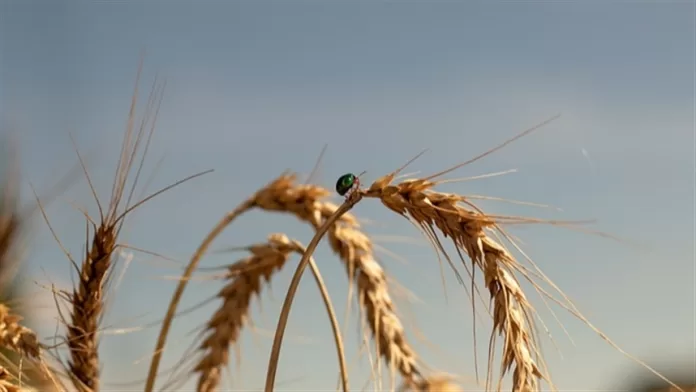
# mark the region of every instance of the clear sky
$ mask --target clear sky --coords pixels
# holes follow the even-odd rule
[[[367,170],[366,182],[399,166],[425,147],[431,151],[410,168],[428,174],[465,160],[560,111],[564,116],[539,132],[449,177],[463,177],[510,169],[520,170],[507,176],[443,186],[442,191],[497,196],[554,205],[564,212],[488,202],[482,204],[490,212],[560,219],[598,219],[594,228],[628,239],[631,245],[549,226],[519,227],[512,231],[524,241],[523,247],[596,325],[629,352],[666,371],[677,363],[693,364],[695,352],[694,321],[694,2],[438,2],[238,1],[62,2],[5,0],[0,5],[0,109],[3,126],[19,134],[25,196],[30,203],[29,182],[45,190],[78,163],[68,135],[72,133],[85,156],[102,199],[107,199],[141,50],[147,50],[142,86],[145,91],[158,74],[168,82],[147,170],[155,173],[150,190],[211,167],[215,172],[163,195],[133,215],[122,238],[133,245],[185,261],[222,214],[287,168],[308,174],[325,142],[329,145],[317,181],[330,188],[339,174]],[[354,209],[380,244],[408,260],[408,265],[382,253],[384,269],[421,299],[409,304],[404,294],[395,293],[410,337],[419,354],[431,367],[470,378],[474,377],[471,310],[466,295],[449,276],[445,301],[437,260],[415,228],[370,199]],[[311,279],[305,280],[293,309],[278,376],[278,389],[334,390],[337,368],[329,325]],[[570,342],[548,312],[542,312],[562,355],[545,339],[544,347],[557,386],[564,391],[622,388],[637,368],[576,319],[556,309],[576,344]],[[179,266],[137,253],[117,290],[105,324],[110,331],[148,325],[161,319],[175,284],[163,277],[180,274]],[[253,304],[256,333],[247,330],[240,346],[245,360],[231,367],[235,388],[261,388],[273,330],[291,272],[290,267],[273,281],[272,294]],[[105,381],[116,390],[128,389],[119,383],[142,381],[158,329],[150,327],[129,334],[106,334],[101,345]],[[51,221],[65,245],[77,256],[84,248],[84,220],[72,203],[97,211],[84,181],[79,181],[47,208]],[[262,242],[270,232],[284,232],[307,244],[312,232],[291,217],[254,213],[244,217],[215,243],[216,248]],[[37,216],[27,260],[32,279],[70,286],[69,264]],[[192,342],[190,331],[204,323],[217,301],[175,322],[162,368],[173,366]],[[347,289],[343,268],[326,246],[315,254],[342,316]],[[355,315],[347,337],[354,388],[367,379],[367,359],[358,360]],[[221,282],[192,282],[182,304],[189,307],[218,291]],[[245,255],[212,255],[203,261],[205,267],[227,264]],[[485,363],[487,329],[478,329],[480,358]],[[55,324],[46,318],[40,331],[51,336]],[[388,241],[391,235],[412,238],[410,243]],[[543,303],[530,293],[534,305],[543,310]],[[28,279],[29,291],[43,291]]]

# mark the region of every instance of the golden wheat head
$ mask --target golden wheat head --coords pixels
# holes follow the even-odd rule
[[[249,247],[251,255],[229,266],[226,276],[228,283],[217,295],[224,302],[206,324],[208,333],[199,347],[205,353],[193,370],[199,373],[197,392],[211,392],[216,390],[219,384],[222,370],[229,362],[229,347],[237,342],[241,330],[248,319],[249,306],[254,295],[260,295],[263,283],[269,281],[274,273],[282,269],[292,252],[296,252],[301,248],[298,243],[290,241],[285,235],[272,235],[267,243]]]
[[[163,85],[155,85],[148,101],[145,114],[139,125],[136,122],[136,110],[138,99],[138,85],[142,64],[139,69],[129,115],[107,209],[103,210],[84,163],[76,148],[79,160],[99,210],[100,220],[98,224],[88,218],[88,237],[90,223],[92,228],[92,239],[87,241],[87,249],[78,272],[79,276],[78,285],[69,296],[71,303],[70,321],[67,326],[67,335],[70,358],[68,365],[71,378],[76,389],[94,392],[100,391],[100,365],[98,347],[99,342],[98,334],[105,303],[106,290],[113,265],[118,238],[126,215],[143,202],[130,205],[137,184],[154,128],[158,107],[161,102]],[[132,169],[137,162],[139,165],[128,194],[126,190]],[[139,155],[141,148],[146,152]]]
[[[457,248],[463,250],[484,275],[484,280],[494,305],[493,314],[494,331],[504,336],[502,359],[502,375],[514,366],[513,377],[513,391],[539,391],[539,381],[545,379],[538,365],[539,350],[530,329],[533,325],[532,308],[511,271],[517,269],[516,261],[503,247],[489,237],[485,230],[497,224],[495,220],[480,212],[467,209],[460,205],[467,199],[458,195],[441,193],[429,190],[436,183],[425,180],[409,180],[396,185],[389,185],[390,177],[376,180],[369,189],[365,191],[365,197],[378,197],[387,208],[415,222],[443,253],[445,253],[437,236],[435,228],[446,237],[451,238]]]

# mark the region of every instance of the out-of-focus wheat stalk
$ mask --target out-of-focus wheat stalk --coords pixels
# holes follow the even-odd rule
[[[0,321],[0,348],[12,351],[4,359],[15,365],[21,364],[18,368],[20,375],[17,379],[22,382],[19,386],[14,385],[9,382],[9,374],[6,369],[0,368],[2,383],[3,387],[9,390],[27,390],[25,383],[30,382],[47,390],[51,389],[55,380],[51,370],[43,363],[42,348],[35,332],[27,326],[20,323],[24,317],[12,311],[8,305],[16,300],[19,293],[15,278],[20,267],[24,224],[30,214],[26,211],[20,212],[18,204],[19,200],[19,180],[18,171],[15,165],[18,160],[8,157],[6,153],[2,160],[7,159],[8,166],[4,172],[0,187]],[[3,146],[10,151],[14,151],[13,146]]]
[[[16,171],[12,170],[7,170],[3,179],[0,191],[0,295],[5,295],[8,289],[7,284],[12,281],[14,275],[13,271],[18,263],[17,250],[20,234],[20,224],[21,220],[17,208],[17,195],[18,187]],[[40,348],[36,334],[28,328],[19,324],[23,317],[12,313],[7,305],[0,303],[0,345],[30,358],[38,359],[40,354]]]
[[[207,323],[208,334],[200,345],[200,349],[204,351],[204,355],[193,370],[199,373],[197,392],[214,392],[220,383],[221,369],[229,363],[229,347],[238,341],[240,331],[247,321],[250,303],[253,295],[260,295],[263,281],[268,282],[274,274],[283,268],[292,253],[304,254],[304,247],[297,241],[291,240],[283,234],[274,234],[269,237],[268,242],[249,247],[251,256],[229,266],[226,276],[229,282],[218,295],[224,302]],[[332,326],[337,347],[344,392],[348,392],[348,379],[339,327],[331,301],[316,264],[310,259],[313,274],[321,292]]]
[[[33,382],[42,388],[47,392],[50,390],[57,391],[63,391],[62,384],[57,378],[53,371],[46,364],[43,357],[43,348],[39,341],[36,333],[20,323],[22,317],[13,313],[5,304],[0,304],[0,347],[4,349],[8,349],[20,355],[20,361],[25,358],[30,360],[28,367],[18,366],[19,370],[21,376],[27,375],[31,377],[39,377],[40,379],[34,379],[24,380],[25,384],[28,381]],[[6,369],[0,366],[0,392],[2,387],[10,389],[22,387],[14,390],[21,391],[27,391],[31,389],[21,384],[19,386],[9,383],[9,374]],[[15,377],[16,379],[21,380],[21,377]]]
[[[8,348],[24,356],[34,359],[40,359],[41,348],[38,342],[37,336],[33,331],[28,328],[23,326],[19,323],[22,319],[22,317],[12,313],[8,307],[0,303],[0,343],[3,347]]]
[[[4,295],[14,275],[14,270],[19,260],[17,256],[18,250],[18,243],[20,239],[20,225],[21,221],[17,206],[18,198],[18,187],[16,175],[13,170],[7,170],[6,176],[9,176],[2,182],[2,186],[0,190],[0,295]]]
[[[415,384],[404,384],[401,389],[401,392],[464,392],[461,388],[453,382],[451,377],[438,375],[434,375],[423,379],[419,382]]]
[[[11,381],[14,379],[16,380],[16,377],[11,376],[11,374],[4,367],[0,366],[0,392],[28,392],[33,390],[22,388]]]

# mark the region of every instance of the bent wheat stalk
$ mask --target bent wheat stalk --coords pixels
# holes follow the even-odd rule
[[[420,378],[415,352],[407,342],[402,325],[394,309],[383,269],[375,259],[370,238],[359,230],[360,226],[354,216],[344,212],[336,216],[335,220],[327,228],[330,247],[344,263],[350,280],[355,280],[358,291],[359,304],[363,309],[376,344],[377,351],[393,369],[397,370],[406,381],[417,382]],[[267,211],[290,212],[301,220],[310,223],[318,234],[321,227],[338,212],[339,206],[321,200],[332,192],[315,185],[298,185],[294,183],[296,177],[292,175],[283,175],[257,194],[257,206]],[[349,204],[358,201],[360,193],[355,193],[356,199],[350,199]]]
[[[375,299],[385,298],[375,292],[383,287],[380,268],[378,273],[369,274],[374,271],[369,249],[356,238],[365,241],[366,237],[357,235],[349,225],[343,226],[338,223],[341,216],[363,197],[378,197],[389,208],[405,216],[407,212],[422,228],[439,228],[445,235],[453,238],[457,246],[467,251],[474,262],[483,270],[487,286],[494,301],[494,329],[506,337],[503,353],[502,376],[514,363],[513,390],[539,391],[538,379],[544,379],[534,358],[539,352],[526,324],[534,322],[530,316],[531,308],[518,285],[502,263],[515,263],[514,259],[501,247],[486,237],[483,228],[490,219],[483,215],[476,215],[456,205],[461,197],[454,195],[443,195],[439,198],[422,193],[434,183],[420,180],[408,181],[396,186],[388,185],[395,172],[376,181],[368,190],[355,192],[353,197],[336,210],[327,205],[323,210],[317,209],[306,219],[314,224],[317,230],[293,278],[279,321],[267,375],[266,392],[272,391],[280,345],[292,300],[304,266],[324,234],[328,231],[330,245],[347,261],[348,266],[358,266],[357,278],[359,294],[377,341],[378,351],[390,364],[398,369],[407,382],[418,386],[422,381],[416,368],[413,351],[399,339],[394,339],[393,331],[403,331],[397,319],[389,317],[391,305],[388,294],[386,303],[374,303]],[[260,199],[261,208],[265,204],[269,210],[289,210],[302,217],[301,210],[281,203],[282,197],[270,198],[271,194],[258,192],[267,197]],[[289,201],[287,195],[294,193],[287,191],[292,183],[292,178],[280,178],[275,185],[267,188],[277,190],[285,188],[285,202]],[[316,206],[317,202],[300,191],[312,188],[306,186],[297,186],[295,195],[303,194],[301,200]],[[380,338],[386,339],[387,347],[380,346]],[[434,197],[434,205],[427,197]],[[352,242],[345,241],[346,238],[353,238]],[[333,212],[324,218],[324,213]],[[404,334],[396,334],[400,339]]]
[[[304,252],[294,274],[287,292],[275,332],[274,340],[267,370],[267,375],[265,387],[265,392],[272,392],[273,390],[282,341],[289,316],[290,309],[300,282],[304,270],[310,261],[311,256],[322,237],[338,218],[353,207],[360,199],[359,193],[356,197],[352,198],[340,207],[326,220],[322,226],[318,228],[316,233]]]
[[[342,214],[337,223],[329,227],[330,247],[340,256],[349,272],[356,271],[349,278],[358,280],[359,296],[377,345],[379,354],[406,379],[417,380],[421,376],[416,366],[416,355],[406,340],[403,328],[394,310],[382,268],[374,259],[371,243],[366,235],[358,230],[359,226],[356,218],[349,214]],[[253,208],[257,208],[271,212],[283,212],[292,214],[302,221],[309,223],[316,230],[320,228],[330,216],[337,211],[338,206],[321,200],[333,193],[325,188],[313,185],[299,185],[295,183],[296,175],[284,174],[279,177],[258,191],[250,198],[225,216],[206,237],[192,257],[190,262],[178,283],[163,322],[151,364],[145,391],[151,392],[153,387],[166,338],[178,306],[188,281],[205,253],[216,237],[239,216]]]
[[[192,371],[200,373],[197,389],[198,392],[211,392],[217,390],[220,380],[222,368],[229,363],[229,345],[236,343],[241,329],[247,321],[249,308],[252,297],[260,294],[263,280],[269,281],[273,274],[283,268],[292,253],[305,254],[305,249],[299,242],[291,240],[283,234],[272,234],[267,242],[250,247],[251,256],[229,266],[227,275],[230,282],[217,295],[223,299],[223,303],[207,323],[209,333],[199,347],[206,353]],[[316,264],[310,259],[310,266],[323,298],[332,327],[337,348],[343,391],[348,392],[348,378],[343,345],[338,324],[331,301]]]

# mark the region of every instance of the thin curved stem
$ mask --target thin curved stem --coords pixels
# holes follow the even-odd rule
[[[363,195],[361,191],[357,191],[336,210],[324,223],[321,227],[317,229],[316,233],[308,245],[306,250],[296,269],[287,292],[279,318],[276,330],[267,372],[267,376],[265,386],[265,392],[271,392],[273,391],[282,342],[291,307],[303,273],[309,263],[310,259],[318,244],[330,227],[334,224],[336,220],[348,211],[361,200]]]
[[[348,392],[349,390],[347,366],[345,360],[345,356],[344,347],[341,335],[339,324],[334,311],[331,299],[325,284],[324,283],[318,267],[311,256],[309,259],[309,265],[322,296],[331,324],[337,351],[343,392]]]
[[[145,387],[143,392],[152,392],[157,375],[159,365],[168,333],[175,315],[177,308],[187,284],[203,256],[216,237],[240,215],[250,209],[254,206],[254,198],[250,198],[244,202],[232,211],[225,215],[222,219],[211,231],[206,237],[192,257],[187,267],[180,280],[170,302],[167,312],[162,322],[160,333],[153,354]]]

